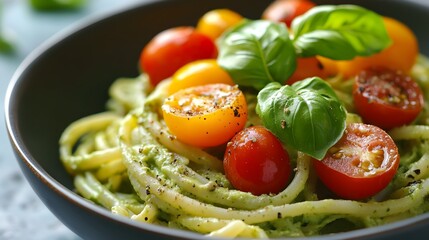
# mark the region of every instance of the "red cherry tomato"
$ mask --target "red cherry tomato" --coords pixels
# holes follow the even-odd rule
[[[298,16],[303,14],[317,5],[311,1],[307,0],[278,0],[271,3],[263,13],[262,18],[265,19],[277,22],[283,22],[289,27],[291,26],[291,22]]]
[[[374,195],[379,192],[387,186],[394,176],[399,165],[399,155],[398,150],[394,142],[386,132],[376,126],[359,123],[352,123],[346,128],[345,133],[338,143],[330,149],[324,159],[320,160],[314,160],[314,165],[317,173],[322,182],[333,192],[339,196],[346,199],[363,199]]]
[[[283,148],[279,140],[270,132],[265,128],[261,126],[253,126],[245,129],[238,133],[227,145],[224,157],[224,168],[226,176],[233,186],[239,190],[249,192],[255,195],[267,194],[272,193],[277,193],[283,190],[287,185],[291,170],[289,157],[287,152]]]
[[[356,78],[353,92],[353,96],[356,109],[366,123],[375,125],[387,130],[396,127],[411,123],[416,118],[423,108],[423,95],[421,90],[415,81],[409,76],[397,71],[390,70],[383,68],[373,68],[361,72]]]
[[[190,62],[201,59],[209,59],[217,57],[217,49],[213,40],[209,37],[197,31],[192,27],[176,27],[164,31],[155,36],[145,47],[142,52],[140,58],[140,66],[142,70],[148,74],[152,84],[156,85],[162,80],[171,76],[181,67]]]

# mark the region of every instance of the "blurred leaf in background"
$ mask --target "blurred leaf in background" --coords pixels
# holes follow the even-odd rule
[[[14,52],[14,45],[13,45],[11,40],[6,36],[3,30],[3,20],[2,22],[3,14],[3,0],[0,0],[0,53],[10,54],[10,53]]]
[[[1,34],[0,35],[0,53],[12,53],[14,51],[14,47],[12,43]]]
[[[67,10],[79,9],[80,8],[85,5],[86,1],[87,0],[28,0],[32,8],[36,10],[45,11]]]

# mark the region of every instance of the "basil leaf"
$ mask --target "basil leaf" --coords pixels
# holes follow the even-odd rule
[[[391,42],[384,25],[382,17],[374,12],[358,6],[352,5],[325,5],[315,7],[293,21],[291,30],[294,34],[294,43],[297,50],[302,57],[306,57],[319,55],[336,60],[349,60],[357,56],[368,56],[379,52],[387,47]]]
[[[297,82],[291,86],[287,85],[283,86],[278,83],[270,83],[263,89],[259,93],[257,97],[258,101],[257,112],[265,126],[287,145],[305,153],[317,159],[321,159],[325,156],[328,149],[334,145],[342,136],[346,126],[346,111],[333,90],[326,82],[316,77]]]
[[[219,49],[218,64],[227,71],[238,85],[254,87],[259,90],[266,86],[269,82],[277,82],[284,83],[292,74],[296,68],[296,53],[287,29],[285,25],[264,20],[246,20],[227,33],[218,41]]]

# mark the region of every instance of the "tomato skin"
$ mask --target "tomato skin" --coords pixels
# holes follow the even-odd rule
[[[292,76],[288,79],[286,83],[290,85],[298,81],[300,81],[310,77],[314,77],[317,76],[323,79],[329,76],[330,76],[330,74],[324,67],[324,66],[320,60],[316,57],[310,57],[306,58],[298,58],[297,61],[297,67],[295,71]]]
[[[203,60],[198,60],[187,64],[174,73],[172,80],[169,87],[169,93],[172,94],[182,89],[195,86],[209,84],[222,83],[230,85],[236,85],[232,79],[227,72],[220,67],[215,59],[205,59]]]
[[[227,145],[224,157],[224,168],[226,176],[233,186],[239,190],[249,192],[255,195],[274,193],[278,193],[286,187],[290,177],[291,169],[289,157],[287,151],[283,149],[281,142],[269,131],[265,128],[261,126],[254,126],[245,129],[238,133]]]
[[[422,110],[424,102],[422,91],[415,81],[411,77],[400,72],[382,68],[372,68],[361,72],[356,78],[353,90],[353,97],[356,110],[362,117],[364,122],[375,125],[386,130],[390,129],[411,123],[419,114]]]
[[[359,123],[352,123],[347,126],[344,136],[328,152],[324,159],[313,161],[319,179],[333,192],[341,198],[357,200],[367,198],[376,194],[385,188],[393,178],[399,166],[399,155],[398,150],[394,142],[386,132],[376,126]]]
[[[244,95],[237,87],[224,84],[209,84],[187,88],[177,92],[167,98],[161,108],[165,122],[170,131],[181,141],[190,145],[201,147],[211,147],[218,146],[227,142],[238,132],[244,128],[247,120],[247,104]]]
[[[203,15],[199,20],[196,27],[197,31],[198,31],[210,37],[215,40],[219,37],[229,28],[235,25],[244,19],[240,14],[228,9],[216,9],[208,12]]]
[[[196,31],[193,27],[184,27],[186,26],[168,29],[156,35],[143,49],[140,56],[140,68],[149,75],[150,80],[153,85],[157,85],[160,81],[169,77],[182,66],[190,62],[201,59],[217,58],[217,48],[212,39],[205,35]]]
[[[361,71],[370,67],[376,66],[385,67],[398,70],[408,74],[416,62],[419,52],[419,48],[417,38],[410,28],[399,21],[388,17],[383,17],[387,32],[393,43],[387,48],[381,52],[368,57],[356,57],[355,59],[348,61],[338,61],[338,70],[344,77],[348,78],[357,75]]]
[[[262,18],[265,19],[277,22],[281,22],[285,23],[289,28],[293,20],[298,16],[303,14],[317,5],[311,1],[307,0],[277,0],[270,4],[263,13]]]

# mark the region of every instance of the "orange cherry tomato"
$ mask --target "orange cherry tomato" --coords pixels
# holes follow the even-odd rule
[[[254,126],[245,129],[238,133],[227,145],[224,157],[224,168],[226,176],[233,186],[239,190],[249,192],[255,195],[267,194],[272,193],[276,194],[283,190],[287,185],[291,172],[291,167],[288,153],[283,147],[280,141],[268,130],[261,126]]]
[[[172,80],[168,90],[171,95],[179,90],[184,89],[190,87],[201,85],[218,83],[222,83],[230,85],[235,85],[232,79],[227,72],[220,67],[215,59],[206,59],[192,62],[187,64],[181,68],[172,76]]]
[[[141,54],[140,59],[140,66],[142,70],[148,74],[152,85],[156,85],[161,81],[171,76],[182,66],[190,62],[201,59],[209,59],[217,57],[217,48],[213,40],[207,36],[197,31],[192,27],[177,27],[175,28],[168,29],[158,34],[146,45]]]
[[[380,53],[367,57],[356,57],[355,59],[348,61],[338,61],[338,70],[347,78],[355,76],[361,71],[370,67],[378,66],[398,70],[408,74],[416,62],[419,52],[418,42],[414,33],[405,25],[397,20],[387,17],[383,18],[388,33],[392,41],[391,45]]]
[[[265,19],[277,22],[281,22],[285,23],[289,28],[293,20],[298,16],[303,14],[315,6],[316,4],[309,0],[277,0],[270,4],[263,13],[262,18]]]
[[[319,61],[319,62],[323,67],[323,71],[328,77],[337,75],[339,71],[338,68],[338,61],[333,60],[325,57],[320,56],[316,56],[316,57]]]
[[[198,22],[196,27],[197,31],[198,31],[210,37],[214,40],[220,36],[229,28],[235,25],[240,22],[244,18],[240,14],[228,9],[215,9],[217,10],[212,10],[203,15]]]
[[[353,93],[353,97],[356,109],[366,123],[375,125],[386,130],[411,123],[419,114],[422,111],[424,103],[423,94],[419,86],[411,77],[400,72],[382,68],[372,68],[361,72],[356,78]]]
[[[329,71],[325,70],[324,66],[320,60],[316,57],[310,57],[306,58],[298,58],[297,61],[297,67],[295,71],[292,76],[288,79],[286,83],[291,85],[292,84],[298,81],[311,77],[316,77],[325,78],[329,76]]]
[[[332,192],[341,197],[347,199],[363,199],[375,195],[386,187],[390,182],[394,176],[399,166],[399,155],[397,147],[391,137],[384,131],[376,126],[359,123],[354,123],[347,126],[343,137],[330,149],[325,157],[321,161],[317,160],[313,160],[317,174],[320,179]]]
[[[162,107],[163,116],[167,126],[172,133],[181,141],[188,144],[200,147],[211,147],[220,145],[225,143],[233,137],[238,132],[244,128],[247,120],[247,104],[244,96],[237,86],[232,86],[224,84],[208,84],[184,89],[177,92],[167,98]]]

